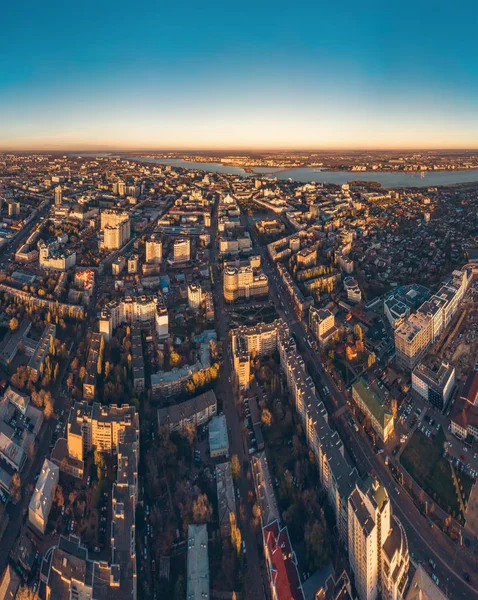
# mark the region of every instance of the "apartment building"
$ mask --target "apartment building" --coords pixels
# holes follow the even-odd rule
[[[133,406],[125,405],[119,406],[115,405],[103,406],[98,403],[90,404],[83,402],[75,402],[69,416],[67,428],[68,454],[75,459],[83,461],[87,452],[95,448],[102,452],[113,454],[119,454],[120,444],[127,441],[138,442],[139,438],[139,431],[138,414]]]
[[[268,324],[262,323],[250,327],[242,326],[232,332],[232,347],[233,361],[235,372],[238,378],[241,389],[246,389],[249,387],[250,371],[250,356],[252,352],[260,356],[269,355],[277,349],[277,328],[279,324],[278,320]]]
[[[363,378],[359,378],[352,386],[352,397],[360,409],[370,421],[372,427],[382,440],[383,442],[387,442],[389,438],[393,435],[394,429],[394,419],[392,413],[386,406],[383,401],[375,391],[365,382]]]
[[[202,287],[198,284],[193,283],[188,286],[188,306],[194,310],[198,310],[202,303]]]
[[[101,212],[100,228],[103,233],[103,248],[109,250],[119,249],[130,239],[131,231],[129,213],[125,211],[119,211],[108,209]]]
[[[59,470],[58,466],[47,459],[45,459],[33,492],[29,505],[29,510],[28,517],[29,521],[40,533],[44,534],[45,532],[49,515],[53,502],[56,489],[59,479]]]
[[[162,262],[162,243],[161,239],[157,236],[153,234],[145,243],[146,259],[146,263],[156,263],[158,264]]]
[[[187,555],[187,591],[186,598],[189,600],[203,600],[208,599],[210,594],[209,571],[208,548],[208,539],[207,525],[188,525]]]
[[[172,262],[175,264],[180,264],[189,261],[191,257],[190,252],[190,237],[182,237],[174,240],[173,249],[173,255]]]
[[[411,315],[408,319],[400,324],[395,331],[394,336],[396,355],[396,360],[401,367],[407,370],[412,371],[425,354],[431,342],[431,322],[429,317],[422,313],[416,313]]]
[[[158,295],[147,296],[147,295],[134,297],[128,296],[120,300],[111,300],[102,311],[99,320],[99,330],[105,337],[107,341],[111,338],[114,330],[123,323],[154,324],[157,335],[161,339],[167,337],[168,333],[168,313],[162,296]]]
[[[455,387],[455,368],[448,363],[443,362],[439,365],[431,368],[421,363],[412,371],[412,386],[414,390],[438,409],[442,410],[446,407]]]
[[[392,515],[391,504],[386,489],[376,481],[369,479],[358,481],[348,500],[348,547],[349,561],[355,576],[355,583],[360,600],[374,600],[379,596],[384,600],[401,600],[404,596],[408,580],[409,555],[407,538],[399,520]]]
[[[83,383],[83,397],[88,400],[94,399],[96,394],[96,386],[97,376],[100,372],[102,367],[103,354],[104,350],[104,340],[101,333],[93,333],[91,336],[90,341],[86,364],[86,374]]]
[[[328,309],[317,309],[312,306],[309,310],[309,330],[314,336],[322,347],[324,347],[337,331],[337,327],[335,325],[335,317]]]
[[[279,522],[277,520],[262,528],[264,554],[267,567],[267,572],[272,600],[305,600],[304,592],[298,570],[298,562],[290,540],[287,527],[280,527]]]
[[[352,303],[357,304],[361,302],[362,298],[362,294],[356,279],[352,277],[345,277],[343,281],[345,291],[347,295],[347,300]]]
[[[192,425],[198,427],[208,422],[211,418],[217,414],[217,399],[213,390],[209,390],[191,399],[162,408],[159,408],[157,413],[158,427],[167,425],[170,431],[184,432],[187,425]]]
[[[223,284],[224,298],[226,302],[234,302],[241,298],[248,300],[255,297],[267,296],[269,291],[269,284],[266,276],[261,269],[255,269],[250,265],[246,266],[234,267],[229,266],[224,269],[223,276]]]

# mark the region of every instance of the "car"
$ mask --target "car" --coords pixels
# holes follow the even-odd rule
[[[246,547],[245,542],[243,539],[242,544],[243,553],[246,554]]]
[[[396,486],[394,489],[397,495],[401,494],[400,493],[400,492]]]
[[[93,550],[96,554],[97,553],[101,552],[101,549],[97,546],[96,547],[95,546]]]
[[[429,563],[432,569],[436,569],[436,564],[432,559],[431,557],[429,560]]]
[[[464,572],[463,575],[463,579],[467,582],[469,583],[470,581],[470,575],[466,572]]]
[[[432,580],[433,580],[438,587],[439,584],[439,580],[437,576],[433,573],[431,575]]]

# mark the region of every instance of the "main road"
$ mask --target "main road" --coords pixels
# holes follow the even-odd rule
[[[414,555],[413,562],[428,563],[430,557],[436,564],[435,573],[439,580],[441,588],[445,590],[450,598],[478,598],[478,593],[475,587],[478,583],[478,561],[467,549],[455,543],[436,527],[431,528],[426,518],[422,515],[405,489],[398,485],[380,456],[376,455],[362,431],[357,432],[350,427],[351,413],[344,393],[338,389],[335,383],[323,366],[320,356],[305,341],[308,335],[304,324],[295,318],[295,312],[290,297],[282,284],[276,268],[273,264],[266,249],[258,244],[253,227],[248,226],[249,231],[261,255],[262,267],[269,280],[269,294],[276,307],[277,312],[288,324],[298,343],[299,348],[312,378],[331,418],[331,425],[336,427],[347,449],[357,459],[359,471],[365,470],[376,475],[386,488],[391,499],[395,514],[399,517],[406,531],[410,550]],[[471,578],[470,584],[463,579],[463,573],[468,573]],[[323,394],[324,385],[328,388],[330,395]]]
[[[240,528],[246,548],[247,567],[245,571],[245,582],[246,596],[248,600],[265,600],[265,584],[264,561],[260,558],[258,550],[258,536],[252,525],[252,513],[248,500],[249,492],[253,492],[252,477],[248,477],[250,458],[247,451],[242,434],[242,425],[236,401],[236,395],[232,390],[233,372],[230,350],[230,343],[227,313],[225,309],[221,275],[218,264],[217,245],[217,211],[218,205],[216,201],[212,222],[211,237],[211,261],[214,282],[213,289],[215,304],[215,326],[223,345],[223,353],[224,359],[220,378],[216,391],[217,395],[223,402],[223,411],[226,417],[229,430],[230,455],[238,455],[241,466],[241,475],[236,483],[236,487],[240,494],[239,505],[243,508],[238,512],[243,514],[244,518],[240,520]]]

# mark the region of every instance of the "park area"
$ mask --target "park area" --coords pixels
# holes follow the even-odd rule
[[[400,461],[403,466],[423,490],[432,498],[449,514],[460,520],[464,519],[463,506],[466,507],[473,483],[472,479],[460,471],[456,470],[456,482],[454,482],[451,464],[443,457],[445,436],[441,429],[432,440],[417,429],[403,452]],[[457,492],[457,486],[459,486],[461,495],[461,502]]]

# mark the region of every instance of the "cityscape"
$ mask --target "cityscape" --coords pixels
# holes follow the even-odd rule
[[[0,600],[478,600],[478,136],[476,38],[477,7],[466,0],[461,13],[426,1],[398,7],[374,3],[326,5],[245,2],[239,5],[140,3],[36,3],[29,1],[4,6],[0,90]]]

